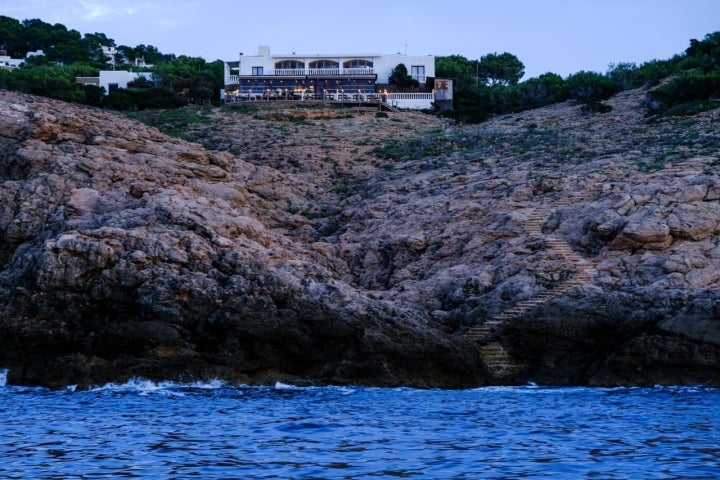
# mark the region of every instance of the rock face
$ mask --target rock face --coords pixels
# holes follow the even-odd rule
[[[528,382],[601,385],[673,383],[720,383],[720,180],[716,170],[720,148],[719,112],[712,111],[678,122],[672,119],[649,123],[640,107],[643,92],[626,92],[612,99],[613,112],[590,115],[567,103],[460,129],[419,113],[391,113],[389,118],[315,111],[300,123],[295,113],[240,114],[220,109],[190,132],[205,144],[187,143],[116,114],[0,91],[0,367],[9,369],[8,382],[55,386],[120,381],[135,376],[163,379],[223,378],[235,382],[344,383],[457,387]]]

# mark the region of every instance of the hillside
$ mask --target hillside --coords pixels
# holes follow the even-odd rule
[[[631,89],[608,100],[610,113],[592,114],[569,102],[466,126],[418,113],[394,112],[387,117],[344,110],[274,108],[254,111],[207,110],[202,122],[175,125],[154,121],[200,143],[187,143],[118,115],[13,93],[0,92],[0,233],[0,343],[0,367],[9,368],[9,382],[54,385],[117,381],[137,375],[153,378],[223,378],[237,382],[348,383],[453,387],[534,382],[554,384],[720,384],[719,254],[720,196],[720,110],[690,116],[648,119],[642,106],[644,91]]]

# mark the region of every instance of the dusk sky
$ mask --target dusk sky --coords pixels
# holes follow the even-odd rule
[[[316,0],[309,2],[289,1],[197,0],[62,0],[0,0],[0,14],[20,20],[38,18],[49,23],[60,23],[83,34],[100,32],[115,40],[117,45],[153,45],[164,53],[202,57],[208,60],[235,60],[241,51],[246,55],[256,54],[258,45],[270,45],[272,53],[406,53],[410,55],[461,55],[475,60],[488,53],[512,52],[524,63],[527,79],[549,71],[565,76],[583,70],[605,73],[610,63],[633,62],[638,64],[655,59],[666,59],[684,51],[691,38],[701,39],[707,34],[720,30],[720,0],[467,0],[445,1],[438,0],[388,1],[365,0],[358,2]]]

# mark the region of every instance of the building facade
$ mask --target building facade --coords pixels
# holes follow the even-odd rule
[[[5,69],[9,69],[11,70],[19,67],[26,62],[25,60],[33,56],[44,55],[43,51],[39,50],[34,52],[27,52],[25,59],[18,59],[12,58],[8,56],[5,50],[0,49],[0,67]]]
[[[435,56],[410,56],[399,54],[375,54],[369,53],[347,54],[271,54],[269,46],[259,46],[257,55],[246,56],[241,53],[238,61],[225,62],[225,98],[232,101],[268,99],[312,99],[361,101],[377,99],[383,93],[376,88],[378,84],[387,84],[392,71],[400,64],[405,64],[409,75],[422,84],[435,76]],[[420,102],[424,108],[429,108],[428,102]]]
[[[129,83],[142,78],[152,82],[154,78],[153,72],[131,72],[123,70],[101,70],[98,77],[76,77],[76,83],[83,85],[93,85],[103,88],[106,95],[111,93],[119,89],[126,89]]]

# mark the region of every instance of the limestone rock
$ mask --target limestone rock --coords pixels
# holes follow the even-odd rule
[[[715,232],[720,222],[720,205],[715,203],[697,202],[683,203],[675,207],[667,219],[671,235],[677,238],[683,238],[698,241],[705,239]]]
[[[665,250],[672,242],[672,238],[669,226],[665,223],[656,219],[649,218],[638,221],[632,221],[627,223],[619,235],[613,241],[611,245],[611,249],[618,250],[632,250],[640,248],[644,248],[650,250]]]
[[[60,386],[70,383],[86,385],[141,376],[157,379],[219,378],[246,383],[292,382],[461,387],[493,383],[605,384],[720,383],[720,350],[715,319],[720,294],[719,181],[711,165],[718,152],[711,134],[718,122],[718,111],[700,112],[680,128],[672,121],[647,122],[637,89],[610,98],[611,112],[592,116],[570,102],[497,118],[460,129],[440,118],[415,112],[391,112],[387,118],[303,110],[246,115],[217,108],[206,122],[186,127],[204,146],[171,138],[118,114],[7,92],[0,93],[0,368],[9,368],[8,382]],[[491,344],[520,366],[503,378],[482,357]],[[678,144],[671,168],[651,172],[637,166],[665,153],[664,136]],[[416,152],[397,160],[394,151]],[[573,144],[572,158],[559,146]],[[287,123],[302,114],[307,122]]]

